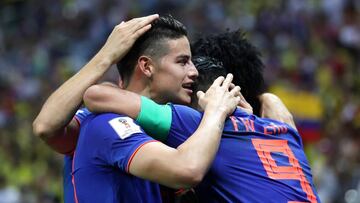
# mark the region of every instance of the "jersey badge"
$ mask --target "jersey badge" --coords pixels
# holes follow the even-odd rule
[[[133,119],[126,117],[118,117],[109,121],[109,123],[111,126],[119,136],[122,139],[124,139],[136,133],[142,133],[141,129],[140,128],[137,124],[134,123]]]

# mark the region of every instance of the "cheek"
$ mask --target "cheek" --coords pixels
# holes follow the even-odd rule
[[[168,89],[172,91],[178,91],[182,86],[182,84],[186,77],[186,73],[185,68],[181,66],[176,64],[167,63],[162,66],[167,68],[162,68],[160,72],[158,72],[158,76],[160,77],[156,78],[162,81],[161,82],[163,86],[163,88]]]
[[[181,85],[183,82],[186,76],[185,72],[179,68],[182,68],[180,67],[175,67],[178,68],[172,71],[169,71],[167,74],[167,81],[173,85]]]
[[[153,81],[158,85],[156,85],[158,89],[159,90],[163,92],[163,94],[168,94],[168,92],[175,92],[179,91],[180,88],[182,84],[182,81],[179,79],[170,74],[164,74],[163,76],[156,79],[154,79],[158,81]]]

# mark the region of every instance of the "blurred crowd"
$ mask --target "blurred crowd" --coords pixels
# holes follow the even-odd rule
[[[265,78],[270,91],[279,95],[289,107],[298,123],[298,128],[303,130],[305,149],[311,164],[314,177],[320,197],[324,203],[344,202],[349,203],[360,202],[360,1],[354,0],[229,0],[165,0],[135,0],[131,1],[119,0],[46,0],[5,0],[0,2],[0,203],[37,202],[62,202],[62,157],[53,152],[39,139],[33,136],[31,126],[32,122],[46,98],[63,82],[82,67],[97,51],[104,42],[114,26],[123,20],[154,13],[165,14],[169,13],[187,25],[191,40],[200,35],[220,32],[240,28],[244,30],[248,39],[261,50],[263,60],[266,65]]]

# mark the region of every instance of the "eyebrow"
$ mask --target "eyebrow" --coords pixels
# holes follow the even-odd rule
[[[183,54],[176,57],[177,60],[181,59],[184,59],[188,60],[192,57],[189,55]]]

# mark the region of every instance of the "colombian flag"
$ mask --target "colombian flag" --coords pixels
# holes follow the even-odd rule
[[[301,91],[288,90],[283,86],[272,86],[269,91],[280,97],[291,113],[293,114],[297,128],[305,143],[306,142],[314,142],[319,140],[321,136],[321,121],[323,113],[323,107],[320,100],[319,96],[309,92]]]

